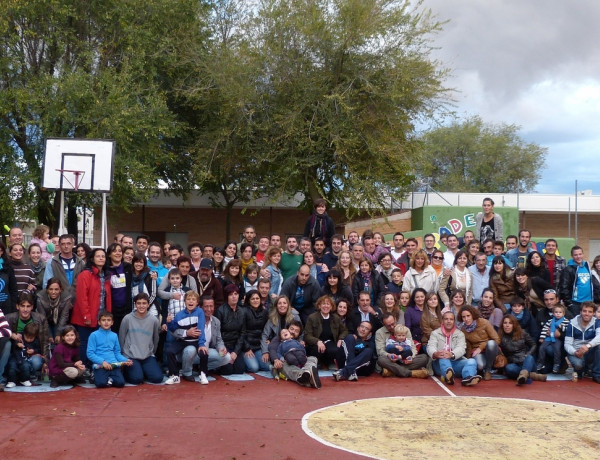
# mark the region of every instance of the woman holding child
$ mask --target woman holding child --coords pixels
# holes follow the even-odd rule
[[[275,356],[269,356],[269,345],[272,340],[279,336],[281,329],[288,328],[293,319],[294,320],[300,321],[300,317],[290,304],[289,299],[285,296],[278,296],[274,302],[275,308],[271,309],[268,315],[268,319],[263,329],[261,337],[261,348],[263,362],[265,355],[271,362],[278,357]]]

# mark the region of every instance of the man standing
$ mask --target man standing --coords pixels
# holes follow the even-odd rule
[[[263,236],[259,238],[258,245],[255,255],[256,262],[259,267],[263,267],[264,263],[264,256],[269,246],[270,241],[267,236]]]
[[[285,295],[289,299],[292,306],[298,311],[302,321],[305,325],[307,317],[315,311],[314,305],[320,296],[320,287],[316,279],[310,276],[310,268],[306,265],[301,265],[296,276],[292,276],[285,280],[281,289],[281,295]]]
[[[433,234],[429,233],[425,235],[424,235],[423,239],[424,245],[424,249],[428,257],[429,261],[430,265],[432,261],[433,252],[435,251],[435,238]]]
[[[138,235],[136,239],[136,250],[137,252],[141,252],[147,255],[147,251],[149,246],[149,238],[147,235],[141,234],[143,235]]]
[[[378,356],[377,364],[382,368],[382,377],[395,376],[405,378],[409,377],[418,378],[426,378],[429,376],[428,372],[425,368],[429,360],[428,356],[424,354],[417,354],[416,348],[413,341],[412,350],[412,357],[404,359],[396,355],[389,354],[386,350],[386,341],[394,333],[394,329],[397,323],[395,317],[390,313],[385,313],[382,320],[383,326],[376,331],[375,339],[377,356]],[[412,336],[409,330],[405,339],[412,341]]]
[[[177,266],[179,257],[183,256],[184,252],[184,251],[181,245],[177,244],[174,244],[170,246],[169,251],[169,259],[171,263],[172,268],[178,267]]]
[[[314,258],[316,263],[321,264],[323,263],[323,260],[326,253],[326,247],[325,243],[323,239],[319,237],[318,236],[315,240],[314,244],[313,249]]]
[[[506,252],[513,249],[517,248],[518,244],[518,239],[516,235],[509,235],[506,239]]]
[[[348,249],[351,250],[355,244],[359,242],[359,236],[358,232],[354,231],[350,231],[348,235]]]
[[[335,234],[331,240],[331,250],[326,252],[323,257],[323,261],[327,266],[331,270],[337,264],[339,255],[343,248],[343,237],[339,234]]]
[[[304,237],[300,239],[298,250],[302,255],[308,251],[311,251],[311,246],[312,246],[310,238],[306,237]]]
[[[506,253],[506,258],[511,262],[511,267],[516,268],[525,268],[528,254],[534,250],[530,247],[531,233],[528,229],[521,229],[519,232],[519,244],[516,249],[512,249]]]
[[[580,311],[580,307],[583,302],[593,302],[594,297],[590,266],[588,262],[584,260],[584,254],[583,249],[579,246],[574,246],[571,250],[571,255],[572,259],[568,263],[562,274],[562,278],[560,284],[560,297],[574,317],[578,315]]]
[[[124,235],[121,240],[121,245],[123,248],[124,249],[128,247],[134,248],[133,238],[129,235]]]
[[[281,247],[281,236],[278,234],[272,234],[270,238],[270,246],[273,246],[279,248]]]
[[[566,266],[566,262],[565,259],[557,255],[558,246],[556,240],[552,239],[548,239],[545,243],[545,259],[547,263],[550,276],[550,282],[557,290],[560,285],[560,278],[562,273]]]
[[[280,265],[279,267],[284,281],[295,274],[303,262],[303,255],[298,250],[298,244],[295,236],[288,236],[286,240],[286,250],[282,254]]]
[[[59,239],[59,245],[60,251],[58,255],[54,256],[46,266],[43,281],[43,287],[45,288],[49,279],[53,278],[57,278],[61,281],[64,291],[69,293],[73,296],[75,292],[76,279],[79,274],[84,268],[84,264],[83,260],[76,258],[73,253],[74,241],[74,236],[67,234],[62,234]]]
[[[163,378],[162,370],[155,357],[158,346],[160,325],[158,320],[155,316],[148,313],[149,305],[149,296],[145,293],[138,293],[133,300],[136,309],[124,317],[119,330],[119,340],[122,354],[131,360],[133,364],[123,368],[125,380],[134,385],[141,384],[145,380],[156,384],[162,382]]]
[[[455,257],[459,250],[458,247],[459,241],[456,235],[452,234],[447,237],[447,250],[444,254],[444,261],[443,263],[444,267],[451,270],[454,265],[454,261]]]
[[[163,265],[161,260],[162,250],[161,245],[157,242],[153,242],[149,244],[148,249],[147,260],[149,270],[157,273],[157,285],[161,286],[160,285],[162,280],[167,274],[169,270]]]
[[[212,259],[202,259],[199,271],[195,273],[196,278],[196,282],[200,296],[211,296],[214,300],[216,305],[221,306],[224,302],[223,288],[221,282],[213,276],[213,269],[214,267]]]
[[[595,305],[591,302],[585,302],[581,304],[581,313],[572,319],[567,327],[564,347],[567,353],[569,360],[573,366],[574,370],[573,375],[573,381],[576,381],[582,377],[583,373],[586,368],[592,372],[593,381],[600,384],[600,320],[594,317]]]
[[[399,265],[399,261],[405,252],[404,245],[404,235],[400,232],[396,232],[393,236],[393,247],[390,252],[392,256],[394,265]]]
[[[447,311],[442,315],[442,326],[431,333],[427,347],[427,352],[433,361],[433,369],[435,374],[442,377],[442,379],[448,385],[453,385],[455,375],[462,378],[462,386],[474,386],[481,380],[481,376],[477,375],[477,364],[474,358],[465,358],[466,348],[466,341],[464,333],[455,327],[455,318],[453,312]]]
[[[471,230],[466,230],[462,238],[462,242],[460,238],[459,240],[459,249],[463,249],[462,248],[467,246],[470,242],[474,240],[474,232]]]
[[[472,305],[476,307],[478,306],[480,301],[483,290],[489,286],[489,276],[490,268],[487,264],[487,258],[484,253],[478,252],[475,257],[475,264],[467,268],[473,274],[473,290]]]
[[[352,247],[352,262],[357,270],[358,272],[359,268],[359,265],[360,261],[364,256],[365,251],[363,245],[360,243],[355,243]]]
[[[243,241],[237,244],[237,253],[238,257],[241,257],[241,246],[244,242],[252,245],[253,251],[256,251],[256,245],[254,240],[256,236],[256,232],[255,227],[251,225],[247,225],[244,229],[243,234]]]
[[[12,227],[9,232],[9,240],[8,245],[9,247],[13,245],[14,244],[18,244],[23,245],[24,237],[22,229],[18,227]]]
[[[369,236],[364,238],[363,239],[364,253],[364,257],[370,260],[374,264],[372,265],[377,265],[379,260],[380,255],[389,251],[382,246],[377,246],[373,237]]]

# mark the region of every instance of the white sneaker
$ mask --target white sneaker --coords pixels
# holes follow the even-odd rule
[[[14,388],[16,386],[15,382],[8,382],[5,387],[8,388]]]
[[[32,385],[32,383],[28,380],[24,381],[19,383],[22,383],[20,384],[26,387],[31,387]]]
[[[171,375],[165,382],[165,384],[170,385],[175,384],[179,384],[180,382],[180,377],[176,375]]]
[[[200,372],[199,377],[200,384],[204,385],[208,385],[209,383],[209,382],[204,372]]]
[[[112,386],[113,384],[113,379],[109,377],[107,383],[108,386]]]

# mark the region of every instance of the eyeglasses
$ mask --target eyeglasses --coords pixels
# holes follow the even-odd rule
[[[360,325],[359,324],[358,329],[364,329],[368,331],[371,331],[371,327],[369,327],[364,325]]]
[[[556,291],[553,289],[549,289],[545,290],[543,294],[545,295],[548,294],[556,294]]]
[[[443,260],[443,257],[437,256],[433,256],[432,259],[439,260]]]

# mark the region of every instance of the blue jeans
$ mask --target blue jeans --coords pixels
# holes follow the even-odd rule
[[[244,352],[244,361],[246,368],[247,372],[255,373],[259,371],[259,370],[264,371],[270,371],[270,362],[266,363],[262,361],[262,353],[260,349],[256,350],[253,350],[254,354],[254,357],[247,357]]]
[[[132,359],[133,365],[123,367],[123,371],[125,379],[127,382],[135,385],[143,383],[144,379],[152,383],[161,383],[163,379],[163,374],[160,366],[154,356],[150,356],[142,360]]]
[[[17,380],[23,382],[31,379],[31,377],[41,370],[44,361],[41,356],[36,355],[28,358],[17,359],[13,356],[8,363],[8,380],[11,382],[16,382]]]
[[[568,357],[575,371],[580,373],[587,369],[592,372],[592,376],[596,378],[600,378],[600,345],[593,348],[589,351],[584,354],[582,359],[577,357],[578,356],[568,354]]]
[[[209,348],[208,359],[208,370],[213,370],[225,365],[227,365],[230,361],[230,356],[228,352],[222,357],[217,350],[213,348]]]
[[[477,365],[478,370],[490,371],[494,363],[496,357],[499,351],[498,344],[493,340],[488,340],[485,351],[478,354],[475,358]]]
[[[122,388],[125,384],[125,380],[122,373],[121,368],[116,368],[109,371],[103,368],[99,368],[94,370],[94,383],[97,388],[103,388],[108,387],[108,379],[112,378],[113,381],[112,386],[118,388]]]
[[[78,333],[80,340],[80,345],[79,349],[82,362],[87,368],[91,367],[91,364],[87,356],[87,346],[89,337],[97,328],[75,325],[76,329]]]
[[[544,341],[540,346],[538,358],[538,363],[544,365],[548,359],[548,358],[552,358],[553,362],[553,365],[561,365],[562,352],[564,344],[562,340],[557,339],[553,342],[549,341]]]
[[[199,355],[197,346],[181,340],[176,341],[165,344],[165,351],[168,363],[169,375],[178,375],[178,364],[177,359],[180,354],[181,364],[181,372],[183,376],[192,376],[193,366],[195,362],[199,364],[199,372],[207,372],[208,355],[204,353]]]
[[[525,370],[530,373],[535,372],[536,368],[535,360],[532,355],[527,355],[524,361],[521,365],[513,363],[510,363],[505,366],[505,374],[507,378],[512,379],[516,379],[521,371],[521,370]]]
[[[435,374],[439,376],[444,376],[449,367],[453,369],[456,375],[464,379],[476,375],[477,371],[477,365],[476,360],[472,358],[466,359],[461,359],[454,360],[444,359],[433,360],[433,369]]]
[[[9,359],[11,350],[11,343],[10,338],[6,337],[2,337],[0,340],[0,383],[5,383],[4,374],[5,369]]]

